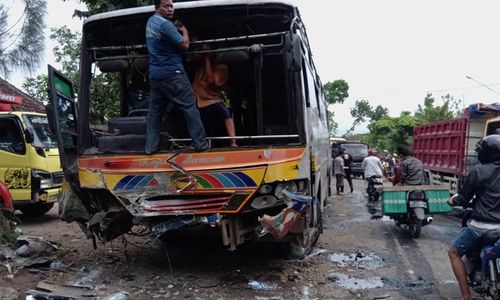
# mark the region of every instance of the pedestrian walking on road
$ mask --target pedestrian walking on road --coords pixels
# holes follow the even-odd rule
[[[344,161],[343,156],[344,152],[341,148],[337,154],[337,155],[334,161],[334,174],[336,178],[336,187],[337,195],[339,195],[343,194],[344,190],[344,180],[345,174],[344,165]]]
[[[345,177],[348,182],[350,188],[350,192],[353,193],[352,173],[352,165],[353,161],[352,156],[348,153],[344,151],[343,157],[344,163],[344,165]]]

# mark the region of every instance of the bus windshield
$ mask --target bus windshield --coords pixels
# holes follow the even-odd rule
[[[231,5],[217,8],[201,5],[183,7],[181,2],[176,9],[176,14],[196,37],[185,54],[184,70],[192,81],[204,55],[209,55],[218,64],[227,65],[229,72],[227,82],[223,87],[223,100],[233,117],[238,145],[247,146],[305,144],[304,124],[296,121],[304,118],[305,101],[303,95],[290,87],[298,86],[304,81],[308,81],[306,97],[313,99],[319,95],[321,86],[312,67],[304,68],[309,77],[302,79],[300,74],[291,67],[292,59],[284,55],[294,41],[290,31],[295,12],[292,6],[284,5],[255,6],[252,19],[247,17],[248,11],[247,5]],[[112,147],[101,147],[97,152],[114,152],[119,139],[144,137],[150,96],[149,75],[149,58],[145,43],[145,26],[152,11],[136,9],[137,13],[124,14],[110,19],[99,18],[86,20],[83,32],[84,55],[81,89],[89,92],[82,92],[79,99],[81,107],[91,113],[81,116],[89,120],[80,120],[84,131],[88,125],[100,141],[94,145],[80,144],[86,148],[98,145],[108,145]],[[161,126],[162,140],[168,148],[171,141],[176,145],[188,145],[190,141],[184,116],[174,103],[166,105]],[[223,122],[207,122],[211,127],[207,132],[207,138],[212,141],[212,147],[228,147],[227,133]],[[324,119],[322,102],[310,100],[310,105],[319,111],[319,117]],[[102,81],[106,83],[104,90],[90,87],[102,85]],[[295,46],[300,56],[300,42]],[[135,151],[141,147],[126,150]],[[214,8],[218,12],[214,18]],[[124,31],[128,34],[115,34]],[[211,20],[203,23],[199,20]],[[124,145],[133,145],[124,141]]]
[[[55,135],[51,132],[49,125],[47,116],[35,115],[30,115],[26,114],[22,116],[26,125],[26,126],[33,129],[34,136],[34,140],[33,144],[35,147],[48,148],[57,148],[57,144]]]

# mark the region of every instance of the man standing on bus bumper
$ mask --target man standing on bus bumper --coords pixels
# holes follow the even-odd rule
[[[189,80],[186,75],[182,62],[181,53],[189,48],[189,34],[187,28],[179,22],[174,25],[172,21],[174,10],[172,0],[154,0],[156,13],[148,19],[146,30],[146,40],[149,57],[150,101],[147,119],[147,129],[145,150],[147,154],[152,154],[159,150],[160,138],[160,124],[168,101],[172,101],[182,112],[186,121],[189,134],[197,151],[202,151],[208,148],[205,138],[205,133],[196,104],[196,99]]]

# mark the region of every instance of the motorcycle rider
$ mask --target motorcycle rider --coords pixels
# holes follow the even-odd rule
[[[403,145],[398,145],[397,150],[398,154],[402,157],[400,165],[400,181],[401,185],[421,185],[425,184],[424,171],[423,165],[422,161],[414,157],[412,152],[407,146]]]
[[[362,167],[364,174],[365,179],[367,179],[373,176],[377,176],[382,177],[383,175],[383,166],[381,161],[379,157],[378,156],[378,152],[376,148],[372,148],[368,150],[368,156],[363,159],[362,163]]]
[[[466,268],[461,258],[464,255],[472,253],[481,247],[484,243],[493,242],[482,240],[485,235],[494,231],[500,232],[500,134],[494,134],[486,137],[477,144],[476,150],[480,164],[475,166],[469,173],[465,179],[464,185],[459,192],[448,200],[449,205],[459,205],[463,206],[472,200],[473,211],[467,227],[464,227],[451,248],[449,249],[448,253],[454,274],[457,279],[463,299],[472,299],[468,285]]]
[[[368,150],[368,156],[363,159],[362,164],[362,168],[364,173],[364,177],[368,183],[367,191],[371,190],[373,183],[370,178],[374,176],[379,177],[383,177],[383,166],[381,161],[378,156],[378,152],[376,148],[372,148]],[[375,212],[372,218],[378,218],[382,216],[381,214],[380,203],[376,203],[376,207],[374,207]]]

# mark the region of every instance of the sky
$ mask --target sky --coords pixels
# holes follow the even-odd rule
[[[415,1],[393,0],[295,0],[305,24],[317,69],[323,83],[340,79],[346,80],[349,85],[349,96],[344,103],[330,106],[339,125],[338,135],[342,135],[353,123],[350,111],[356,100],[368,100],[373,107],[380,105],[388,108],[391,116],[398,116],[401,111],[415,111],[428,93],[432,93],[438,106],[442,103],[441,97],[448,94],[462,101],[463,106],[479,102],[487,103],[500,102],[500,41],[498,37],[500,1],[486,0],[475,1],[457,0],[423,0]],[[75,7],[79,5],[77,0],[48,0],[47,28],[66,25],[75,30],[81,30],[81,21],[71,17]],[[54,46],[47,42],[45,59],[38,73],[46,73],[46,63],[54,63],[51,50]],[[9,80],[20,87],[26,74],[16,73]],[[19,6],[20,0],[1,0],[8,6]],[[357,131],[366,131],[366,125],[359,127]]]

